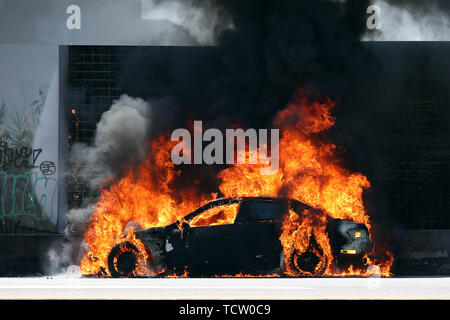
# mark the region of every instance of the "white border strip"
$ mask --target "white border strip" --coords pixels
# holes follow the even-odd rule
[[[246,278],[234,279],[118,279],[66,278],[0,278],[0,299],[7,299],[311,299],[450,299],[450,278],[353,278],[277,279],[250,279]]]

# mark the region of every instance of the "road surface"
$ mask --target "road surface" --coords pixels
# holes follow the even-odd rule
[[[100,298],[111,299],[263,299],[267,298],[284,299],[450,299],[450,277],[422,278],[305,278],[298,279],[280,278],[236,278],[202,279],[175,278],[163,279],[146,278],[142,279],[106,279],[58,276],[50,278],[0,278],[0,298],[5,299],[17,298],[36,299],[96,299]]]

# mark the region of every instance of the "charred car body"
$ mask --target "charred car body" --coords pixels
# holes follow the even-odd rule
[[[313,212],[318,210],[296,200],[270,197],[241,197],[214,200],[192,212],[179,221],[165,227],[160,227],[137,231],[135,235],[146,247],[146,262],[151,270],[151,274],[180,274],[188,267],[190,276],[219,275],[243,273],[252,274],[283,273],[286,261],[280,240],[281,228],[284,216],[290,209],[299,214],[307,209]],[[363,265],[365,254],[371,251],[372,247],[367,227],[363,224],[345,220],[328,218],[327,229],[335,265],[337,268],[352,265]],[[112,277],[135,277],[141,253],[136,246],[129,242],[122,242],[112,249],[108,258],[108,267]],[[286,260],[294,266],[296,276],[321,276],[329,263],[321,253],[320,248],[312,235],[309,246],[316,246],[319,250],[304,252],[295,252]],[[237,212],[233,223],[192,227],[191,222],[212,209],[226,208],[235,205]]]

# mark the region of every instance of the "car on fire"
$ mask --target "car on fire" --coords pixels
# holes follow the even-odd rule
[[[151,228],[134,232],[135,236],[143,245],[143,249],[128,241],[121,242],[111,249],[108,258],[108,268],[112,277],[131,277],[139,275],[138,271],[144,255],[146,267],[151,269],[151,274],[162,276],[172,274],[181,274],[187,267],[190,276],[249,274],[259,275],[277,273],[282,275],[288,264],[294,272],[291,276],[322,276],[330,263],[323,253],[323,249],[313,237],[310,238],[308,249],[303,252],[293,251],[286,260],[280,238],[282,230],[283,217],[291,210],[300,216],[306,208],[311,214],[322,212],[296,200],[272,197],[238,197],[233,198],[218,199],[205,204],[178,221],[167,226]],[[335,219],[327,216],[326,230],[336,268],[343,268],[351,265],[364,267],[366,254],[373,250],[366,225],[347,220]],[[192,226],[192,221],[200,218],[212,209],[220,215],[221,209],[225,210],[232,205],[238,210],[233,221],[226,224]],[[309,249],[315,246],[315,250]]]

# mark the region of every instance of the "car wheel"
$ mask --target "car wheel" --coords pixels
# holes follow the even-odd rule
[[[290,275],[296,277],[311,277],[322,276],[325,272],[328,267],[329,263],[328,259],[323,253],[323,251],[319,244],[316,242],[313,236],[311,236],[308,248],[302,252],[296,249],[292,251],[287,260],[287,270]]]
[[[117,245],[112,248],[108,257],[108,268],[112,277],[133,277],[140,276],[140,269],[146,268],[145,264],[147,264],[151,258],[150,254],[147,253],[148,257],[147,260],[143,253],[141,253],[135,245],[130,242],[126,241],[121,243]]]

